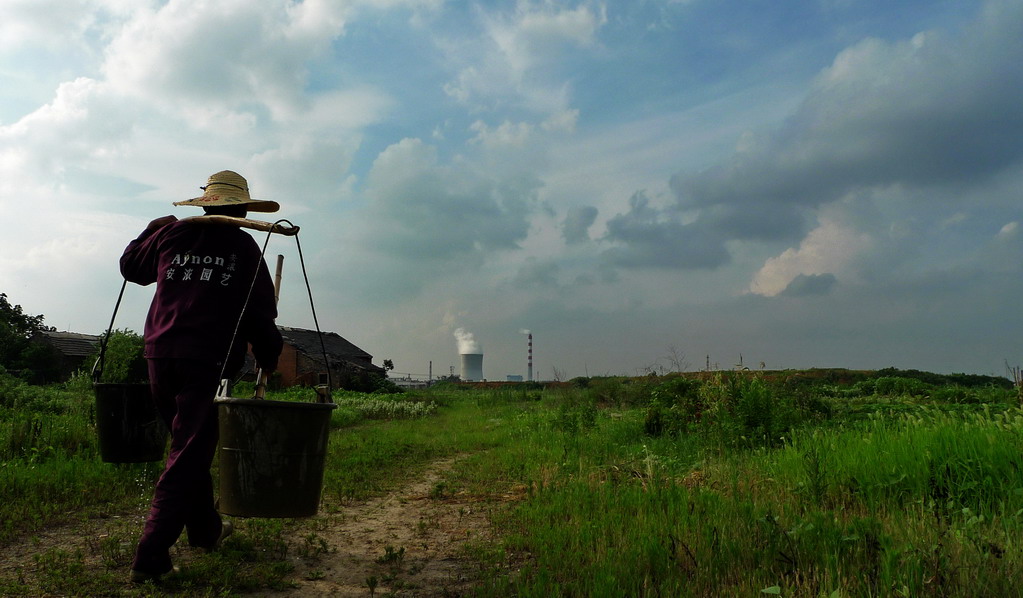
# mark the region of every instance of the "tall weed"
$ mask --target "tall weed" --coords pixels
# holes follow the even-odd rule
[[[692,430],[702,435],[710,447],[720,450],[780,445],[793,427],[799,424],[806,416],[791,395],[782,393],[775,387],[765,382],[761,376],[742,373],[726,373],[718,376],[703,385],[698,392],[703,406],[701,417]]]

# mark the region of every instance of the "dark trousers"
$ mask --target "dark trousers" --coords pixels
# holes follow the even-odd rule
[[[210,469],[218,441],[217,412],[213,400],[218,386],[221,369],[219,365],[203,361],[183,359],[150,359],[148,363],[153,398],[159,411],[171,432],[171,445],[163,472],[157,483],[149,514],[136,553],[132,569],[161,575],[172,567],[169,551],[185,529],[190,546],[211,547],[221,534],[222,521],[215,507]]]

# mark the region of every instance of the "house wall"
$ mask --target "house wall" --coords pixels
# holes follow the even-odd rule
[[[280,384],[285,387],[296,386],[299,372],[298,367],[298,361],[299,355],[295,347],[287,343],[285,343],[278,361],[278,365],[277,372],[280,377]]]
[[[296,383],[308,386],[314,386],[319,384],[319,374],[325,372],[323,364],[303,354],[298,354],[296,362],[297,366],[296,371]]]
[[[310,358],[297,350],[295,346],[285,341],[280,355],[276,372],[277,382],[281,387],[290,387],[298,385],[313,386],[319,384],[319,374],[323,372],[322,364]],[[333,377],[337,380],[337,374],[332,372]]]
[[[279,387],[284,388],[295,386],[315,386],[321,384],[320,375],[326,372],[321,362],[301,352],[293,345],[286,341],[284,345],[279,359],[277,371],[274,376],[274,384]],[[334,388],[358,388],[366,386],[370,377],[369,373],[357,367],[344,365],[340,367],[332,367],[330,374]]]

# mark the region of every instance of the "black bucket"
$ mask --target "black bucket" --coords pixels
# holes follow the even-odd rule
[[[96,423],[102,461],[112,463],[133,463],[159,461],[163,459],[168,437],[167,429],[154,405],[148,383],[94,383],[96,405]]]
[[[223,397],[217,399],[220,438],[219,457],[220,484],[219,511],[224,514],[242,517],[295,518],[315,515],[319,505],[332,410],[336,408],[335,403],[312,403]]]

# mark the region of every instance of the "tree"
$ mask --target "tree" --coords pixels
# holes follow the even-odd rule
[[[27,316],[20,305],[13,305],[9,302],[6,293],[0,293],[0,366],[10,370],[36,369],[40,366],[49,367],[53,357],[49,352],[36,349],[30,341],[31,337],[38,332],[52,329],[43,325],[43,315]]]
[[[668,362],[669,366],[673,372],[684,372],[688,370],[691,365],[687,358],[685,351],[679,349],[676,345],[673,344],[668,346],[667,351],[667,355],[662,358]]]
[[[387,371],[391,371],[394,369],[394,365],[392,360],[390,359],[384,359],[383,361],[383,365],[382,367]]]

